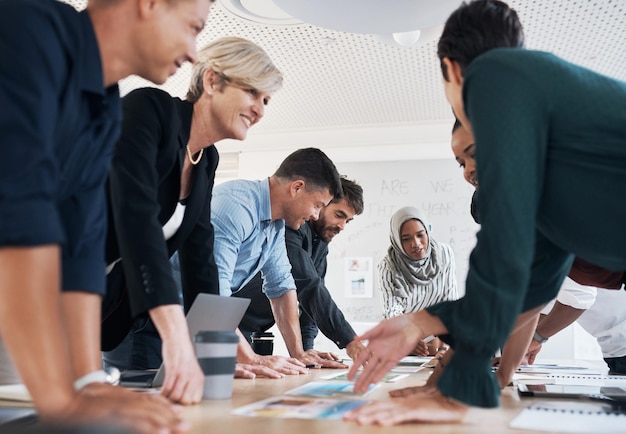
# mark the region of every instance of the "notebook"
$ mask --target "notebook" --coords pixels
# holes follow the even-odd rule
[[[186,317],[189,330],[192,337],[200,331],[234,331],[238,326],[250,303],[250,299],[200,293],[193,303]],[[162,387],[165,375],[165,369],[163,363],[158,370],[131,370],[122,372],[119,384],[126,387],[141,388]]]
[[[571,375],[563,374],[564,375],[551,374],[544,377],[547,381],[553,382],[555,384],[574,384],[600,386],[614,386],[626,388],[626,375],[579,375],[569,374]]]
[[[4,432],[10,427],[20,427],[33,426],[38,422],[35,409],[31,407],[0,407],[0,431]]]
[[[612,406],[604,404],[578,401],[546,401],[534,404],[522,411],[510,424],[511,428],[539,431],[555,431],[561,433],[592,433],[597,434],[624,433],[626,425],[626,413],[614,410]]]
[[[31,402],[32,399],[25,385],[21,384],[12,384],[10,385],[0,385],[0,400]]]

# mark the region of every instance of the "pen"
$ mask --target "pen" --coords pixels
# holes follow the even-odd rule
[[[309,364],[304,367],[311,369],[316,368],[321,368],[321,364]]]

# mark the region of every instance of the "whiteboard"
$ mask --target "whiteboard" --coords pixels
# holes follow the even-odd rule
[[[464,294],[469,255],[475,243],[475,236],[479,226],[475,224],[469,212],[473,187],[464,180],[461,170],[455,160],[451,159],[345,163],[336,163],[340,173],[356,181],[363,187],[365,207],[363,214],[355,217],[353,221],[347,224],[345,230],[336,236],[329,245],[328,267],[325,284],[349,322],[376,322],[382,319],[382,305],[378,284],[377,265],[386,253],[389,246],[389,219],[396,210],[405,206],[413,206],[424,212],[432,225],[431,236],[441,242],[448,243],[454,251],[458,284],[460,295]],[[372,257],[374,266],[374,289],[372,298],[349,298],[345,296],[345,257]]]

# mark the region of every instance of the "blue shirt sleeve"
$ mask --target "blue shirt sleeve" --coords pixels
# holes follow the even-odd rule
[[[233,279],[240,249],[243,242],[257,229],[254,217],[244,204],[240,196],[233,195],[228,192],[221,192],[219,188],[215,188],[211,205],[211,219],[213,224],[215,237],[214,246],[214,256],[218,271],[219,285],[219,291],[221,296],[231,296],[233,291]]]
[[[264,246],[265,249],[271,249],[266,262],[261,269],[264,282],[263,289],[267,297],[271,299],[280,297],[290,290],[296,290],[295,283],[291,273],[291,264],[290,264],[285,243],[285,232],[284,223],[281,222],[280,228],[275,234],[275,238]]]

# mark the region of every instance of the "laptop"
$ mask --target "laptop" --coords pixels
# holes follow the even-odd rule
[[[238,326],[250,303],[250,299],[222,296],[211,294],[200,293],[193,303],[186,317],[191,338],[200,331],[234,331]],[[162,386],[165,375],[165,369],[163,363],[158,370],[134,370],[122,371],[119,384],[126,387],[141,388],[153,388]]]
[[[32,406],[28,407],[14,407],[4,407],[0,408],[0,425],[3,434],[8,427],[19,427],[34,426],[38,421],[36,411]]]

